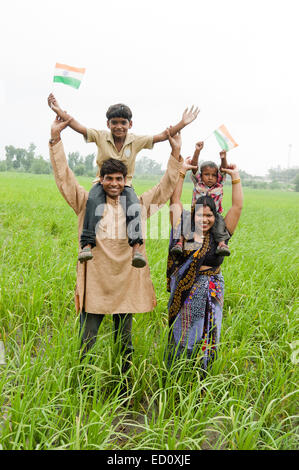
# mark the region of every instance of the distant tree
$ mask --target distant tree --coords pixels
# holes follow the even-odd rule
[[[9,146],[5,146],[6,157],[6,161],[7,169],[9,170],[13,168],[13,162],[15,155],[15,150],[16,150],[14,146],[10,145]]]
[[[80,163],[77,165],[76,166],[74,170],[74,172],[77,176],[81,176],[84,175],[85,171],[85,167],[84,164]]]
[[[294,180],[295,186],[295,191],[298,192],[299,192],[299,174],[298,172]]]
[[[136,161],[135,168],[135,175],[144,175],[149,176],[160,175],[164,172],[161,169],[161,164],[160,164],[154,160],[153,160],[146,156],[142,157]]]
[[[0,172],[8,171],[7,170],[7,165],[6,161],[2,160],[4,161],[0,161]]]
[[[28,172],[31,170],[31,166],[33,162],[35,157],[35,153],[36,147],[34,143],[30,143],[30,144],[22,161],[22,165],[25,171]]]
[[[32,164],[31,167],[31,171],[36,174],[50,174],[51,170],[50,167],[50,163],[42,158],[42,156],[38,156],[40,157],[34,159]]]
[[[84,163],[85,169],[85,173],[88,174],[93,173],[94,171],[94,163],[95,155],[93,152],[92,154],[88,154],[85,158]]]
[[[6,155],[6,165],[8,170],[15,169],[19,170],[23,170],[29,172],[31,168],[31,165],[35,157],[35,152],[36,146],[32,142],[29,146],[28,150],[21,148],[16,148],[11,145],[5,147]]]
[[[70,168],[74,171],[76,166],[81,163],[83,163],[83,158],[81,157],[79,152],[70,152],[72,153],[68,153],[68,164]]]
[[[268,170],[268,178],[272,181],[276,181],[288,183],[293,183],[296,177],[299,172],[299,168],[298,167],[294,167],[286,169],[282,169],[279,165],[277,168],[272,168]]]

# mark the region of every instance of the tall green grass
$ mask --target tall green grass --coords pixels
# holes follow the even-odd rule
[[[97,342],[90,355],[79,362],[79,320],[73,302],[76,274],[75,269],[77,253],[77,218],[59,193],[51,176],[38,176],[6,173],[0,175],[0,334],[6,350],[6,365],[0,366],[0,445],[3,449],[295,449],[298,445],[297,389],[298,367],[291,358],[292,350],[290,345],[299,340],[296,312],[298,295],[298,193],[246,190],[243,215],[230,244],[232,255],[225,261],[222,269],[226,283],[221,343],[218,357],[203,380],[199,362],[178,360],[170,372],[164,365],[163,356],[167,340],[167,294],[165,284],[167,240],[147,240],[147,251],[158,302],[154,312],[134,315],[133,328],[134,355],[131,371],[121,376],[121,357],[113,343],[112,318],[106,317],[100,329]],[[136,180],[135,187],[138,193],[152,186],[152,182]],[[183,201],[189,203],[192,188],[191,183],[185,183]],[[230,204],[230,188],[225,188],[224,206],[227,211]],[[130,384],[128,393],[124,395],[122,385],[126,380]],[[83,177],[80,182],[88,189],[91,181]]]

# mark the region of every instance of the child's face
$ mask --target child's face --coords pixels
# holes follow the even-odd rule
[[[115,117],[107,121],[107,126],[111,131],[112,135],[117,138],[123,138],[127,136],[128,131],[132,126],[132,122],[127,119],[119,117]]]
[[[217,182],[218,170],[209,166],[202,168],[201,176],[202,182],[209,187],[212,187]]]

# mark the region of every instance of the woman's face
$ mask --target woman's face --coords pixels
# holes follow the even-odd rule
[[[213,226],[215,222],[215,217],[212,211],[209,206],[203,206],[199,208],[198,208],[195,214],[195,231],[198,233],[202,232],[205,235]]]

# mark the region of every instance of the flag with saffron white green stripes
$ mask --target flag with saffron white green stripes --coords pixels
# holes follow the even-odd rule
[[[222,150],[228,151],[233,148],[234,148],[238,145],[229,133],[227,129],[223,124],[219,128],[214,131],[214,134]]]
[[[78,89],[81,83],[84,74],[86,69],[82,68],[75,67],[64,64],[56,63],[53,82],[59,83],[63,83]]]

